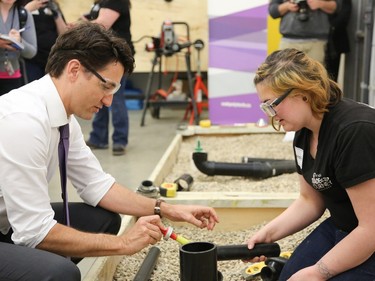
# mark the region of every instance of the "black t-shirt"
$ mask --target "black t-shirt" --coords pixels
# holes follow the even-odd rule
[[[310,141],[311,131],[305,128],[302,129],[296,133],[294,141],[294,150],[298,171],[311,186],[322,194],[324,198],[326,206],[329,210],[332,218],[335,224],[339,229],[350,232],[358,225],[358,220],[354,212],[353,206],[345,189],[371,179],[375,177],[375,109],[367,105],[358,103],[348,99],[344,99],[336,105],[330,108],[328,113],[325,113],[319,133],[318,147],[315,159],[313,159],[310,153]]]
[[[58,36],[58,33],[53,14],[51,10],[47,7],[39,9],[33,12],[32,13],[35,25],[37,40],[38,50],[36,55],[31,59],[28,60],[39,65],[45,67],[50,51]]]
[[[111,28],[114,31],[121,37],[125,39],[129,45],[131,49],[133,54],[135,53],[133,44],[132,43],[132,38],[130,28],[131,24],[130,11],[130,4],[129,0],[103,0],[97,4],[93,6],[93,7],[90,13],[91,19],[96,19],[98,15],[99,8],[105,8],[110,9],[119,13],[120,15],[118,19],[114,23]]]

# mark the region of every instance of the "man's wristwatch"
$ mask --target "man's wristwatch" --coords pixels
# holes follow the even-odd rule
[[[165,201],[161,199],[157,199],[155,205],[154,209],[154,213],[155,215],[159,215],[161,219],[162,216],[161,214],[161,210],[160,206],[162,202],[166,202]]]

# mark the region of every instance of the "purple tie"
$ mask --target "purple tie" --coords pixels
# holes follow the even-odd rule
[[[70,226],[69,210],[68,205],[67,186],[66,188],[67,182],[67,164],[69,145],[69,123],[65,125],[60,127],[59,126],[60,135],[60,139],[58,147],[59,165],[60,170],[61,186],[63,203],[64,215],[64,223],[68,226]]]

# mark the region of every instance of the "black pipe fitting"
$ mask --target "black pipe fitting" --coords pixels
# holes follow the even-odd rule
[[[180,281],[222,281],[222,275],[217,269],[217,247],[215,244],[207,242],[194,242],[183,245],[180,249]]]
[[[148,180],[144,180],[141,184],[136,190],[136,192],[143,195],[144,196],[152,198],[158,198],[159,194],[159,191],[157,187],[155,186],[154,185],[152,181]]]
[[[260,243],[255,245],[253,249],[248,249],[247,244],[218,246],[212,243],[206,242],[193,242],[183,245],[180,249],[180,277],[181,281],[221,281],[223,278],[222,274],[217,270],[217,261],[234,260],[244,260],[251,259],[258,256],[275,257],[280,256],[280,246],[276,243]]]
[[[265,263],[268,266],[263,267],[261,271],[261,277],[263,281],[277,281],[284,266],[288,259],[281,257],[273,257],[266,260]]]
[[[287,166],[284,161],[255,161],[248,163],[235,163],[219,162],[207,161],[207,153],[203,152],[194,152],[192,157],[195,164],[198,170],[207,175],[213,176],[214,175],[237,176],[251,177],[258,178],[266,178],[275,176],[280,175],[284,173],[292,173],[296,172],[296,167],[294,161],[291,166],[289,161]]]

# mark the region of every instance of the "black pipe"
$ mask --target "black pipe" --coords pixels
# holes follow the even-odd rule
[[[148,281],[155,267],[158,258],[160,253],[160,249],[158,247],[154,246],[152,247],[151,247],[146,257],[140,267],[133,281]]]
[[[220,281],[223,276],[219,273],[217,269],[217,247],[215,244],[207,242],[194,242],[183,245],[180,249],[180,281]]]
[[[253,249],[248,249],[247,244],[233,245],[217,246],[217,261],[230,260],[249,260],[262,255],[268,257],[276,257],[280,255],[280,246],[276,243],[260,243],[255,245]]]
[[[242,163],[259,162],[284,162],[285,164],[292,163],[295,165],[295,161],[293,160],[280,159],[266,158],[259,158],[243,156],[241,159],[243,161],[241,161]]]
[[[265,262],[266,266],[261,269],[261,277],[263,281],[277,281],[282,270],[287,261],[287,259],[282,257],[274,257],[267,259]]]
[[[292,173],[296,172],[296,168],[295,164],[286,166],[284,165],[285,163],[281,161],[269,162],[234,163],[219,162],[207,161],[207,153],[203,152],[194,152],[192,157],[197,169],[203,173],[211,176],[214,175],[240,176],[249,177],[262,178],[266,178],[276,176],[285,173]]]

